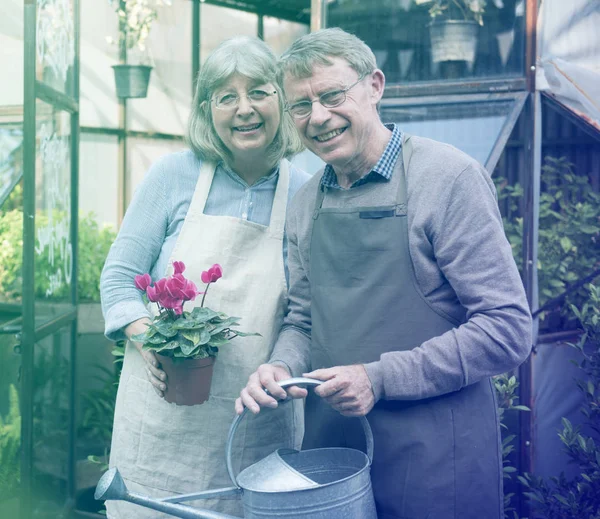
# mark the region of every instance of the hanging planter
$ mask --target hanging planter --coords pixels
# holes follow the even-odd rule
[[[131,63],[150,63],[150,65],[134,64],[125,64],[113,65],[116,87],[116,93],[119,98],[146,98],[153,61],[146,42],[153,24],[158,18],[158,12],[159,8],[172,5],[172,0],[108,0],[109,4],[113,7],[117,15],[119,24],[118,38],[107,37],[107,42],[118,47],[121,61],[127,61]]]
[[[148,65],[138,65],[120,64],[111,66],[114,71],[117,97],[122,98],[146,98],[152,67]]]
[[[442,20],[429,23],[432,61],[436,63],[451,61],[466,61],[470,69],[473,65],[475,59],[478,37],[479,25],[476,21],[466,20]]]

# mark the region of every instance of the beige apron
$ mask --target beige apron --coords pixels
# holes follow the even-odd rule
[[[176,406],[157,396],[146,377],[143,359],[133,345],[128,343],[117,398],[110,465],[118,468],[133,491],[156,497],[232,486],[227,473],[224,451],[229,427],[234,418],[234,400],[258,366],[268,360],[282,322],[287,301],[287,292],[282,253],[284,228],[289,182],[288,162],[282,160],[268,227],[234,217],[203,214],[215,171],[215,164],[203,163],[193,198],[169,262],[169,274],[174,260],[183,261],[187,267],[184,275],[196,283],[202,292],[201,272],[217,262],[223,267],[223,277],[210,287],[204,304],[209,308],[242,318],[239,330],[261,333],[262,337],[240,337],[221,348],[215,365],[209,400],[198,406]],[[258,416],[247,415],[236,434],[232,458],[236,472],[266,456],[279,447],[299,448],[303,430],[301,401],[280,406],[277,410],[264,409]],[[108,517],[113,519],[166,518],[170,516],[124,502],[107,502]],[[239,497],[198,501],[189,504],[239,516],[243,515]],[[187,302],[185,307],[188,311],[194,304]]]

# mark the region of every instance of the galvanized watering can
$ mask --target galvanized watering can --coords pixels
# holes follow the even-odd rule
[[[196,493],[156,499],[130,493],[116,468],[110,470],[101,477],[96,489],[95,498],[99,500],[123,500],[185,519],[238,519],[230,515],[194,508],[180,503],[206,498],[220,497],[240,494],[244,510],[244,519],[258,519],[283,517],[290,519],[377,519],[370,477],[370,469],[373,453],[373,435],[366,417],[360,417],[366,438],[366,454],[359,450],[348,448],[323,448],[301,451],[290,449],[279,449],[260,461],[246,468],[236,477],[233,471],[231,457],[232,441],[239,424],[247,412],[247,408],[233,422],[230,428],[226,449],[227,469],[234,486]],[[293,378],[279,383],[282,388],[298,385],[317,386],[322,381],[306,378]]]

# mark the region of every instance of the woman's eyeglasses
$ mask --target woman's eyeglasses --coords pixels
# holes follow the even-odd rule
[[[227,92],[225,93],[217,94],[210,100],[215,102],[215,108],[222,110],[231,110],[235,109],[239,106],[240,98],[239,94],[232,92]],[[267,91],[259,89],[253,89],[243,95],[247,98],[250,104],[256,107],[266,103],[269,98],[277,94],[277,91]]]

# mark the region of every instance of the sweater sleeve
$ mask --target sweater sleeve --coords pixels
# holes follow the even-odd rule
[[[284,364],[292,376],[301,376],[301,374],[310,370],[311,320],[310,291],[310,285],[299,247],[295,211],[290,207],[286,221],[288,244],[288,262],[289,276],[288,309],[283,324],[282,329],[276,342],[269,363]]]
[[[531,348],[532,338],[531,316],[522,283],[508,242],[505,236],[493,186],[483,167],[472,163],[463,170],[453,183],[445,210],[441,208],[443,218],[434,219],[429,235],[439,269],[455,291],[459,301],[466,310],[466,320],[462,325],[427,341],[412,350],[391,352],[381,355],[380,360],[365,365],[377,398],[410,400],[427,398],[458,390],[485,378],[514,369],[527,358]]]
[[[136,275],[149,272],[159,255],[165,239],[169,217],[169,210],[165,195],[166,191],[164,180],[164,161],[159,161],[153,165],[136,191],[127,211],[116,239],[111,248],[101,275],[100,286],[102,308],[105,320],[105,335],[112,340],[125,339],[123,328],[135,320],[150,315],[143,302],[141,292],[134,286],[134,279]]]

